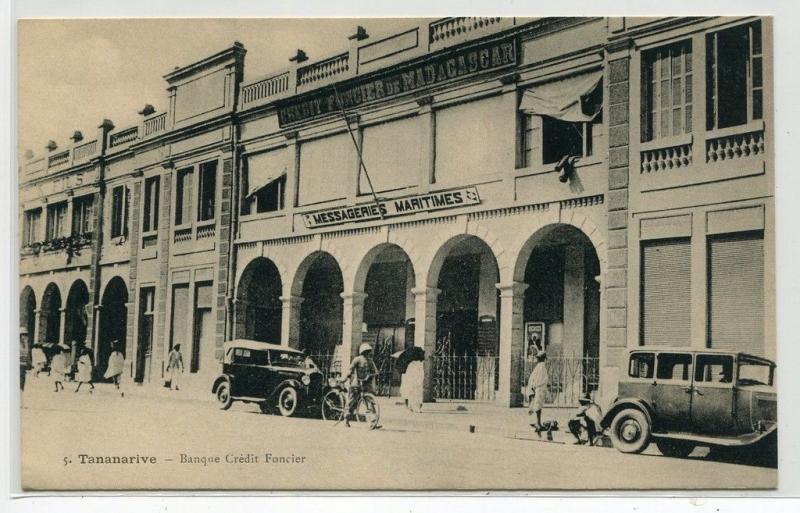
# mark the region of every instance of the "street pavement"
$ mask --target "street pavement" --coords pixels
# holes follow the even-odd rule
[[[570,445],[569,438],[560,432],[552,442],[540,441],[527,425],[524,411],[514,410],[502,422],[519,422],[520,426],[501,426],[486,419],[496,410],[457,406],[437,405],[427,414],[410,414],[391,400],[382,402],[382,429],[371,431],[358,427],[349,428],[312,418],[287,418],[261,414],[256,406],[237,403],[228,411],[219,410],[213,402],[163,390],[149,395],[130,388],[124,398],[109,385],[99,384],[93,394],[84,389],[74,394],[74,384],[68,384],[66,391],[53,393],[48,379],[30,380],[22,400],[22,485],[29,489],[115,489],[364,490],[377,489],[414,490],[707,489],[763,489],[777,486],[777,469],[708,460],[699,448],[689,459],[665,458],[652,447],[644,455],[626,455],[612,449]],[[479,424],[472,434],[467,427]]]

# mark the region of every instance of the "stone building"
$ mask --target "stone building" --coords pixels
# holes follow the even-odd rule
[[[117,130],[104,121],[94,143],[81,142],[24,163],[21,177],[22,205],[21,325],[37,327],[37,340],[70,339],[63,331],[74,303],[88,316],[85,339],[102,363],[110,340],[125,338],[130,377],[138,382],[161,383],[165,353],[177,342],[183,346],[190,386],[205,394],[225,339],[249,338],[305,349],[330,374],[347,365],[363,340],[373,344],[380,368],[379,393],[394,394],[400,381],[389,355],[413,344],[425,348],[425,400],[479,400],[519,406],[536,338],[550,358],[551,404],[570,405],[588,391],[611,399],[627,348],[645,344],[728,347],[774,356],[774,259],[771,139],[771,39],[769,18],[723,18],[448,18],[427,21],[387,37],[373,37],[359,26],[342,54],[311,59],[300,49],[282,69],[243,84],[244,49],[241,44],[166,75],[171,107],[162,114],[144,108],[141,125]],[[57,235],[53,225],[68,218],[82,251],[36,245]],[[86,211],[84,197],[92,197],[92,229],[75,232],[75,212]],[[70,302],[69,287],[81,280],[87,293]]]

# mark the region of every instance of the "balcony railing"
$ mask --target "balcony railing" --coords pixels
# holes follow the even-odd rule
[[[57,166],[62,165],[69,162],[70,158],[70,153],[69,149],[59,153],[48,157],[48,168],[56,167]]]
[[[548,387],[545,399],[545,404],[556,406],[578,406],[578,401],[581,396],[599,389],[599,358],[595,357],[567,356],[556,356],[545,360],[548,372]],[[525,386],[536,364],[533,358],[529,358],[524,361],[521,383]]]
[[[74,161],[80,161],[92,156],[97,153],[97,146],[99,141],[95,140],[86,143],[73,149],[73,157]]]
[[[289,86],[289,73],[285,72],[242,87],[242,100],[245,105],[256,101],[276,95],[288,90]]]
[[[198,226],[197,228],[196,239],[198,240],[212,238],[215,236],[215,224],[208,224],[210,225]]]
[[[298,86],[303,86],[347,72],[349,69],[349,53],[344,53],[322,61],[298,69],[297,74],[297,82]]]
[[[679,168],[684,168],[692,165],[693,156],[692,143],[686,143],[649,149],[643,149],[641,152],[641,173],[649,173]]]
[[[711,163],[724,162],[759,155],[763,155],[765,151],[765,143],[763,125],[754,130],[746,129],[742,131],[741,127],[734,127],[738,132],[733,132],[729,130],[712,132],[706,143],[706,162]]]
[[[192,240],[192,230],[191,226],[186,228],[180,228],[175,230],[174,235],[174,243],[188,242]]]
[[[151,135],[166,130],[166,122],[167,116],[165,112],[159,115],[145,120],[143,124],[143,138]]]
[[[430,24],[429,29],[429,43],[439,43],[456,36],[477,30],[487,28],[500,22],[503,19],[499,17],[453,17],[436,21]]]
[[[109,147],[114,147],[136,140],[138,136],[138,127],[135,126],[110,135],[109,143]]]

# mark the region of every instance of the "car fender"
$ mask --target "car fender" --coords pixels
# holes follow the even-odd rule
[[[615,416],[623,409],[631,408],[639,410],[646,416],[647,420],[651,427],[653,426],[652,411],[648,403],[637,398],[622,398],[616,400],[604,416],[601,422],[601,427],[605,429],[609,427]]]
[[[226,375],[222,375],[218,377],[217,377],[213,383],[211,392],[212,394],[216,394],[217,390],[221,383],[226,382],[230,384],[228,385],[232,385],[230,376]]]
[[[267,398],[269,400],[276,398],[280,391],[289,386],[296,389],[296,390],[301,391],[303,387],[302,383],[298,379],[290,378],[284,380],[277,385],[270,393]]]

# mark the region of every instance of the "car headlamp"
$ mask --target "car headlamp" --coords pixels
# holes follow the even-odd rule
[[[309,375],[303,375],[301,379],[301,382],[305,385],[309,385],[311,381],[311,379]]]

